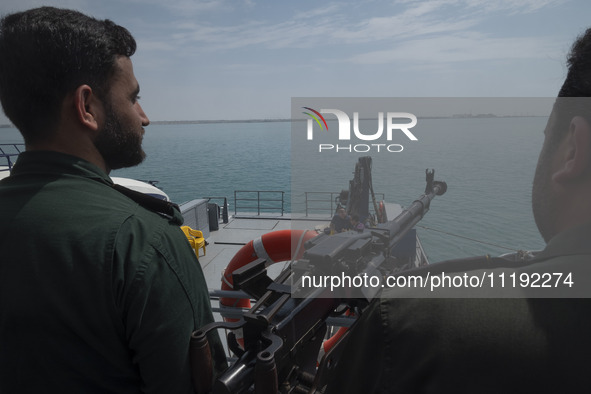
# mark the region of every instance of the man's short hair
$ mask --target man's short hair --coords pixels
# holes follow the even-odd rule
[[[559,97],[591,97],[591,27],[583,34],[579,36],[572,46],[567,59],[568,74],[558,94]]]
[[[47,138],[59,122],[60,107],[66,95],[81,85],[88,84],[100,99],[104,99],[109,91],[110,78],[115,70],[115,61],[118,56],[130,56],[136,51],[136,43],[129,31],[109,20],[98,20],[76,11],[47,7],[43,7],[4,16],[0,21],[0,98],[5,114],[21,132],[26,142],[31,143]]]
[[[568,72],[564,82],[559,92],[558,97],[554,105],[553,112],[554,117],[550,139],[546,149],[552,150],[556,148],[568,130],[571,119],[575,116],[583,116],[591,125],[591,28],[582,33],[573,44],[567,57],[567,64]]]

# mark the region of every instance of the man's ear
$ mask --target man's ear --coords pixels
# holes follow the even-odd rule
[[[102,103],[93,92],[91,87],[87,85],[80,85],[74,93],[74,102],[77,118],[82,125],[93,131],[97,131],[99,127],[99,121],[102,110]]]
[[[571,119],[568,133],[563,143],[564,145],[559,157],[560,161],[559,165],[552,178],[558,183],[562,183],[571,181],[588,172],[591,168],[591,127],[585,118],[580,116],[576,116]]]

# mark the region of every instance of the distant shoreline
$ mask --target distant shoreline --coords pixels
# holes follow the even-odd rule
[[[296,119],[284,118],[282,119],[255,119],[223,120],[212,120],[168,121],[152,121],[151,124],[204,124],[227,123],[262,123],[281,122],[304,121],[308,119]],[[472,119],[495,118],[510,118],[533,117],[545,117],[548,115],[506,115],[484,114],[454,114],[450,116],[419,116],[418,119]],[[362,118],[359,120],[376,120],[371,118]]]
[[[152,121],[151,124],[202,124],[225,123],[256,123],[279,122],[290,122],[292,119],[251,119],[249,120],[192,120],[186,121],[188,120],[176,121]]]
[[[151,124],[158,125],[171,125],[194,124],[205,124],[228,123],[262,123],[291,122],[293,119],[285,118],[283,119],[255,119],[223,120],[191,120],[169,121],[151,121]],[[494,118],[508,118],[531,117],[543,117],[547,115],[505,115],[483,114],[478,114],[474,115],[470,114],[455,114],[450,116],[429,116],[419,117],[419,119],[471,119]],[[0,128],[14,128],[15,126],[8,124],[1,124]],[[307,119],[296,119],[293,121],[303,121]],[[360,120],[373,120],[368,118]]]
[[[203,124],[226,123],[258,123],[281,122],[290,122],[292,119],[251,119],[247,120],[241,119],[243,120],[192,120],[170,121],[151,121],[150,124],[156,125],[169,125],[192,124]],[[0,124],[0,128],[15,128],[15,126],[10,124]]]
[[[280,122],[303,121],[308,119],[295,119],[285,118],[283,119],[271,119],[227,120],[204,120],[182,121],[153,121],[152,124],[203,124],[226,123],[259,123]],[[454,114],[450,116],[419,116],[418,119],[472,119],[495,118],[508,118],[531,117],[543,117],[547,115],[506,115],[484,114]],[[371,118],[362,118],[359,120],[375,120]]]

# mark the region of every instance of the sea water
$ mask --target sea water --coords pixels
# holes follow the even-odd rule
[[[544,245],[535,225],[531,209],[531,185],[547,119],[543,117],[523,117],[519,118],[460,119],[424,119],[416,145],[406,144],[404,152],[373,155],[373,186],[376,193],[384,193],[386,201],[408,205],[425,190],[425,168],[435,168],[437,179],[448,182],[448,192],[432,202],[430,211],[419,224],[418,231],[430,261],[486,254],[497,255],[515,250],[540,250]],[[154,124],[147,127],[143,145],[147,155],[146,161],[137,167],[113,171],[111,175],[146,180],[154,180],[176,202],[211,196],[227,196],[231,204],[235,190],[285,190],[286,210],[290,209],[292,200],[301,199],[304,186],[309,191],[339,191],[348,187],[357,157],[368,154],[339,152],[339,156],[325,154],[319,164],[317,155],[311,172],[301,162],[313,162],[306,152],[291,152],[291,122],[246,122],[238,123]],[[20,134],[13,128],[1,128],[0,143],[22,142]]]

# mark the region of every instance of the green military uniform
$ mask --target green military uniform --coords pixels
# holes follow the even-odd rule
[[[389,298],[391,291],[386,291],[382,297],[371,304],[351,333],[343,354],[338,361],[327,393],[576,393],[591,392],[591,298],[495,298],[413,299]],[[541,272],[564,271],[564,267],[590,266],[591,262],[591,224],[557,235],[523,272]],[[583,281],[587,287],[588,278],[579,277]]]
[[[213,320],[205,281],[196,257],[179,228],[182,218],[178,212],[168,219],[146,209],[114,189],[111,179],[96,166],[78,158],[54,152],[26,152],[21,154],[11,176],[0,183],[0,392],[123,393],[148,392],[191,393],[188,349],[191,332]],[[210,339],[219,368],[223,363],[223,350],[216,333]]]

